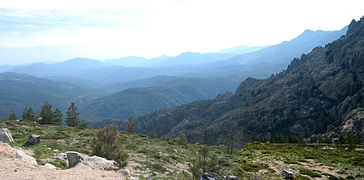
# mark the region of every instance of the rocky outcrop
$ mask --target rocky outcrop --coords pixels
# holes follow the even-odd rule
[[[0,131],[0,141],[3,142],[14,142],[14,141],[11,134],[7,128],[1,128]]]
[[[68,151],[64,153],[61,153],[51,158],[63,161],[63,163],[67,164],[68,167],[72,167],[69,165],[75,165],[73,162],[76,162],[77,159],[79,159],[79,163],[80,162],[91,167],[95,169],[108,170],[117,170],[119,169],[118,165],[115,161],[106,159],[98,156],[90,156],[77,152],[72,151]],[[71,161],[72,159],[72,164],[68,164],[70,163],[68,157],[71,156],[72,156]]]
[[[200,179],[201,180],[214,180],[218,178],[219,176],[219,175],[214,173],[210,173],[206,172],[207,173],[204,173]]]
[[[20,150],[16,152],[16,157],[19,158],[24,161],[28,162],[32,164],[37,165],[36,159],[35,158],[24,153],[24,152]]]
[[[40,136],[35,134],[31,134],[28,138],[27,144],[29,145],[33,145],[41,143],[40,142]]]
[[[348,136],[352,136],[357,142],[363,144],[364,142],[364,108],[358,108],[353,110],[349,113],[346,116],[342,121],[342,123],[337,127],[330,126],[328,127],[328,131],[325,133],[316,135],[312,135],[308,140],[308,141],[313,142],[317,142],[324,139],[327,139],[333,142],[346,143],[350,143],[348,142],[339,142],[341,138],[345,141],[347,141]]]

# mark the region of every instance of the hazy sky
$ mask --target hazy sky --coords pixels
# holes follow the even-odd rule
[[[135,56],[152,57],[162,55],[176,55],[185,51],[204,52],[211,52],[239,45],[255,46],[277,44],[284,40],[290,40],[307,29],[316,30],[338,30],[350,23],[352,19],[358,19],[364,15],[364,0],[358,0],[241,0],[86,0],[0,0],[0,64],[16,64],[28,62],[51,61],[65,60],[74,57],[85,57],[99,59],[117,58],[127,56]]]

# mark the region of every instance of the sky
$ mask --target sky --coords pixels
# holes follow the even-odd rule
[[[84,57],[96,59],[109,59],[130,56],[139,56],[149,58],[164,55],[174,56],[186,51],[199,52],[215,52],[222,49],[240,45],[259,46],[277,44],[283,41],[292,39],[307,29],[314,30],[338,30],[349,24],[352,19],[359,20],[364,14],[364,0],[237,0],[97,0],[0,0],[0,65],[59,61],[70,59],[76,57]]]

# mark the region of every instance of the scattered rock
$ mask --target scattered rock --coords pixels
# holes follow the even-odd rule
[[[295,174],[292,172],[285,169],[282,169],[281,175],[283,179],[291,179],[291,180],[295,179]]]
[[[12,138],[11,134],[7,128],[1,128],[0,131],[0,141],[3,142],[14,142],[13,138]]]
[[[29,145],[33,145],[41,143],[40,142],[40,136],[35,134],[31,134],[28,138],[27,144]]]
[[[16,157],[22,159],[24,161],[28,162],[32,164],[37,165],[36,159],[35,158],[24,153],[24,152],[20,150],[16,152]]]
[[[43,166],[49,169],[57,169],[57,167],[49,163],[47,163]]]
[[[153,175],[153,173],[145,173],[147,174],[143,174],[142,176],[144,179],[148,179],[152,177]]]
[[[335,150],[337,149],[329,146],[325,146],[320,149],[327,150]]]
[[[72,168],[73,167],[77,165],[80,161],[80,156],[79,158],[78,153],[70,152],[68,154],[67,152],[68,167]]]
[[[214,173],[204,173],[200,179],[201,180],[213,180],[217,179],[219,175],[218,175]]]
[[[177,153],[178,153],[178,150],[177,149],[173,149],[174,152]]]
[[[226,175],[228,176],[223,176],[224,180],[239,180],[239,178],[235,176]]]
[[[130,177],[130,173],[128,169],[122,169],[117,172],[121,173],[126,177]]]
[[[139,180],[139,178],[137,177],[130,176],[130,178],[128,179],[133,180]]]
[[[5,123],[0,123],[0,126],[3,126],[4,127],[8,125]]]

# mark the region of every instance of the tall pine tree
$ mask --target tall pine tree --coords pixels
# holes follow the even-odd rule
[[[28,108],[30,109],[26,108],[24,110],[22,116],[22,120],[26,120],[30,121],[34,120],[35,116],[33,111],[31,107]]]
[[[42,106],[41,107],[41,112],[39,114],[40,117],[42,118],[40,122],[38,123],[43,124],[55,124],[54,121],[54,115],[52,111],[52,105],[48,104],[48,102],[44,102],[46,103]]]
[[[77,111],[77,107],[75,106],[73,102],[72,102],[66,114],[67,115],[66,120],[65,120],[68,126],[78,126],[80,122],[80,120],[78,116],[80,114]]]
[[[63,117],[62,119],[63,116],[61,112],[57,107],[54,113],[54,123],[58,125],[62,125]]]

